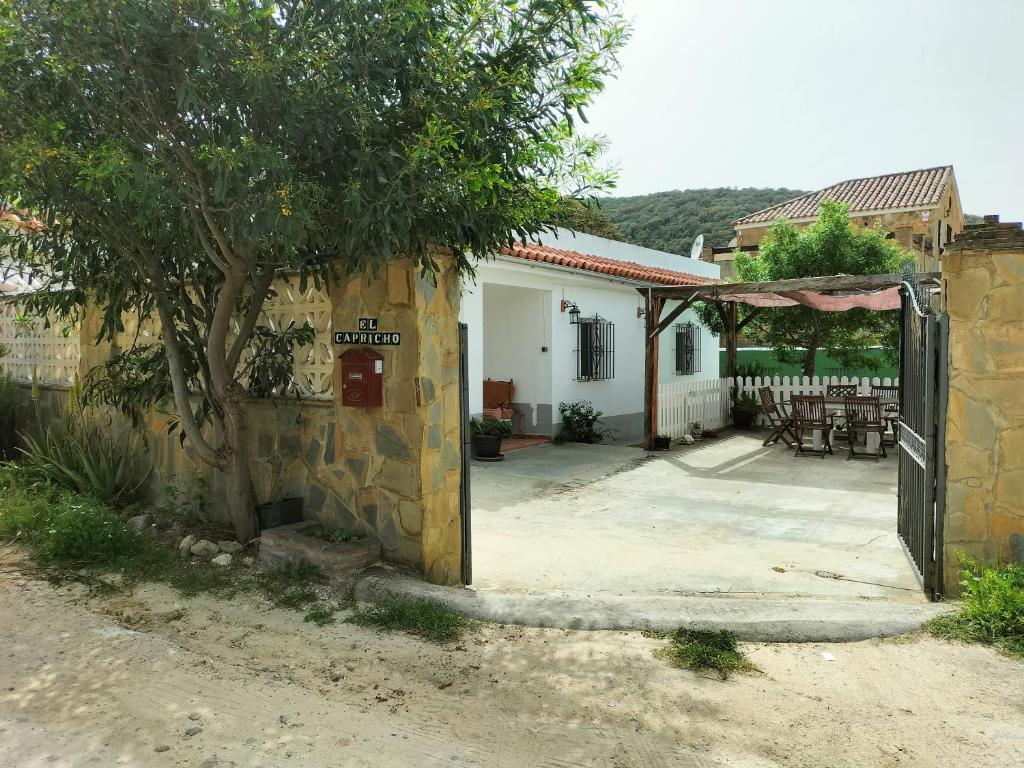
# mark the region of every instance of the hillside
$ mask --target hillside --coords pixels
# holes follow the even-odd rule
[[[715,188],[711,189],[676,190],[632,197],[605,198],[600,201],[600,207],[610,221],[620,229],[628,242],[674,253],[688,255],[694,239],[698,234],[704,234],[705,242],[713,246],[727,246],[734,233],[730,224],[736,219],[758,210],[803,194],[801,190],[754,188]]]

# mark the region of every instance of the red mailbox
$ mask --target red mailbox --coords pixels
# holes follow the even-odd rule
[[[380,407],[383,403],[382,389],[383,371],[383,356],[370,348],[346,350],[341,356],[342,396],[342,405],[354,407]]]

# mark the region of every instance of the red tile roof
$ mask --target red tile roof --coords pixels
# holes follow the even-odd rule
[[[851,213],[911,208],[925,208],[938,204],[953,174],[952,165],[844,181],[815,192],[811,192],[750,214],[734,221],[734,225],[769,223],[780,217],[792,220],[816,217],[822,200],[827,199],[848,204]]]
[[[710,278],[662,268],[648,266],[632,262],[618,260],[536,244],[517,243],[514,247],[502,249],[504,254],[527,260],[642,282],[673,286],[700,285],[718,282]]]
[[[44,228],[43,223],[37,219],[30,216],[27,213],[10,208],[4,207],[0,203],[0,224],[6,223],[14,225],[17,228],[28,230],[40,230]]]

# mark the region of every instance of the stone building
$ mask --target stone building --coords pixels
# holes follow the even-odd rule
[[[805,226],[816,221],[821,201],[830,200],[848,204],[851,222],[866,227],[880,226],[905,248],[917,254],[919,273],[940,271],[942,251],[963,230],[965,223],[953,166],[940,166],[932,168],[843,181],[752,213],[733,222],[735,237],[728,247],[720,248],[705,247],[702,258],[721,265],[723,279],[734,274],[733,260],[736,250],[754,253],[775,220],[783,218],[798,226]]]

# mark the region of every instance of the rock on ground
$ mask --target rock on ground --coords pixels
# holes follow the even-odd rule
[[[232,559],[232,555],[227,553],[223,553],[211,559],[211,563],[218,566],[226,567],[231,565]]]
[[[223,541],[218,541],[217,545],[221,551],[230,554],[235,554],[242,549],[242,545],[236,541],[228,540]]]
[[[208,557],[216,555],[220,552],[219,547],[211,541],[203,539],[197,542],[191,546],[190,551],[192,555],[201,557],[205,556]]]
[[[196,542],[196,538],[191,534],[186,536],[179,542],[178,547],[179,553],[181,557],[189,557],[191,553],[191,548]]]

